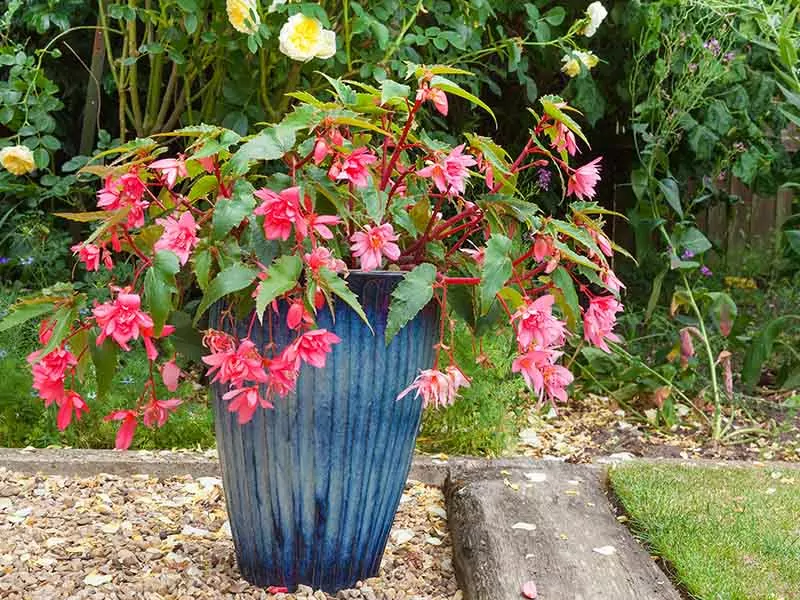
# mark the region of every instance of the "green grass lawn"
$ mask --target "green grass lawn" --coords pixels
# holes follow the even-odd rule
[[[778,470],[765,467],[741,468],[687,467],[662,465],[634,464],[617,467],[609,473],[613,489],[629,517],[634,532],[650,547],[651,552],[663,558],[673,569],[677,580],[691,596],[701,600],[800,600],[800,470]]]

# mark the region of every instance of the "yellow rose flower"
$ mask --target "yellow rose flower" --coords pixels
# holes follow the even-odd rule
[[[256,0],[227,0],[226,8],[228,17],[231,24],[239,32],[247,34],[252,34],[256,32],[260,23],[260,19]]]
[[[576,50],[571,55],[565,55],[562,58],[563,65],[561,71],[573,78],[579,75],[581,71],[581,63],[589,71],[599,63],[599,58],[590,51],[582,51]]]
[[[293,60],[306,62],[314,58],[326,59],[332,57],[336,51],[335,31],[324,29],[319,21],[312,17],[297,13],[289,18],[280,30],[279,37],[279,50]]]
[[[36,167],[34,157],[32,151],[27,147],[20,144],[15,146],[7,147],[0,150],[0,165],[14,175],[21,176],[34,171]]]

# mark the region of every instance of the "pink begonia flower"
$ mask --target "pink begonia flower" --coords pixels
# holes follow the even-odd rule
[[[139,228],[144,226],[145,222],[145,211],[148,207],[150,203],[143,201],[137,201],[128,205],[129,207],[126,224],[127,228]]]
[[[569,156],[574,156],[578,151],[575,135],[569,130],[567,126],[559,122],[555,124],[555,135],[551,145],[551,147],[556,149],[560,153],[566,150]]]
[[[606,235],[600,231],[589,227],[584,227],[584,228],[595,242],[600,250],[606,257],[613,257],[613,250],[612,243]],[[590,258],[595,255],[594,251],[590,250],[589,253]]]
[[[288,327],[293,330],[297,330],[303,325],[312,325],[314,322],[313,316],[306,308],[303,300],[298,299],[291,302],[286,319]]]
[[[59,403],[59,409],[57,417],[57,428],[62,431],[68,427],[72,420],[73,412],[75,416],[76,420],[80,421],[82,414],[89,412],[89,408],[81,396],[76,391],[69,391]]]
[[[202,340],[202,344],[213,353],[223,353],[236,350],[236,341],[232,336],[224,332],[212,329],[208,329],[205,334]]]
[[[599,163],[602,157],[599,157],[594,160],[573,171],[568,180],[567,195],[575,195],[579,200],[592,199],[595,195],[597,182],[601,179],[599,174],[600,168]]]
[[[135,172],[131,172],[123,175],[118,178],[109,175],[105,180],[104,185],[97,193],[98,202],[97,203],[98,207],[110,211],[117,210],[126,206],[140,202],[146,190],[145,184]]]
[[[173,392],[177,390],[182,372],[180,368],[177,364],[174,358],[166,362],[161,366],[160,370],[163,382],[168,391]]]
[[[36,351],[28,355],[27,361],[31,366],[33,381],[33,387],[45,402],[45,406],[49,406],[53,402],[61,402],[65,395],[65,379],[68,371],[72,370],[77,364],[77,358],[62,346],[40,358],[41,351]],[[51,329],[46,329],[41,338],[49,339]]]
[[[171,325],[164,325],[159,336],[154,335],[154,327],[142,327],[141,330],[142,337],[148,359],[154,361],[158,356],[158,352],[153,340],[155,337],[162,338],[174,333],[175,327]]]
[[[314,231],[322,238],[326,240],[331,240],[334,236],[328,226],[335,226],[341,223],[340,217],[333,215],[319,215],[312,213],[310,213],[306,216],[305,221],[309,231]]]
[[[439,192],[451,195],[460,195],[464,193],[466,180],[469,176],[468,167],[476,165],[476,161],[471,155],[463,154],[465,143],[455,147],[451,153],[440,162],[431,163],[426,167],[416,172],[419,177],[432,178]]]
[[[116,298],[112,301],[95,306],[93,313],[97,323],[101,330],[100,334],[97,339],[97,346],[101,345],[107,337],[111,337],[123,350],[129,351],[128,341],[139,338],[140,333],[144,333],[146,338],[150,336],[154,325],[152,318],[146,313],[140,310],[141,300],[138,294],[125,292],[121,289]]]
[[[301,360],[315,367],[320,368],[325,367],[327,356],[332,350],[332,345],[342,342],[339,337],[325,329],[316,329],[304,333],[293,342],[286,350],[286,359],[290,361],[294,360],[298,366]]]
[[[260,396],[258,386],[251,386],[246,388],[232,389],[223,395],[223,400],[230,400],[228,410],[231,412],[238,412],[238,423],[243,424],[248,423],[252,418],[256,409],[259,405],[265,408],[274,408],[273,404],[267,399]]]
[[[338,168],[335,179],[339,181],[345,180],[350,182],[354,187],[359,188],[368,187],[370,179],[369,165],[377,162],[378,158],[367,149],[362,147],[355,150],[350,154],[345,157],[343,163]]]
[[[448,100],[446,94],[443,90],[436,88],[421,88],[417,90],[416,99],[421,102],[430,101],[433,103],[435,109],[443,116],[447,116],[448,112]]]
[[[563,353],[556,351],[543,349],[545,350],[531,350],[517,357],[512,364],[512,372],[521,374],[527,386],[541,397],[544,387],[544,377],[543,372],[546,366],[553,364]]]
[[[349,240],[353,242],[351,249],[354,257],[359,258],[360,266],[363,271],[372,271],[382,266],[384,256],[393,261],[397,260],[400,256],[400,250],[396,242],[400,237],[395,234],[391,224],[387,223],[379,226],[368,227],[365,231],[354,233]]]
[[[87,271],[95,271],[99,270],[101,252],[101,248],[92,243],[82,243],[71,246],[71,251],[76,254],[78,254],[80,259],[84,264]]]
[[[289,394],[294,391],[298,375],[298,365],[296,359],[290,359],[287,355],[288,347],[279,355],[269,360],[268,368],[269,374],[269,381],[268,388],[270,393],[275,393],[281,397],[285,397]]]
[[[164,229],[163,233],[154,246],[154,251],[167,250],[173,252],[178,258],[181,265],[185,265],[187,263],[192,250],[197,243],[197,224],[193,216],[190,211],[184,211],[178,220],[173,217],[162,218],[156,219],[156,224],[161,225]]]
[[[327,248],[321,247],[317,247],[310,253],[304,254],[304,259],[306,263],[315,273],[321,268],[325,268],[335,273],[343,272],[347,267],[342,260],[335,258]]]
[[[613,270],[608,267],[601,268],[600,277],[601,280],[609,290],[616,293],[625,288],[625,285],[617,277]]]
[[[545,365],[542,372],[544,383],[544,391],[546,396],[551,399],[556,399],[562,402],[566,402],[568,398],[567,393],[565,388],[575,379],[568,369],[559,365]]]
[[[526,305],[519,308],[512,317],[512,322],[516,322],[517,340],[521,349],[526,350],[534,344],[540,348],[563,345],[566,333],[565,324],[552,315],[552,309],[555,299],[552,295],[547,294]]]
[[[154,400],[150,402],[144,410],[143,415],[143,421],[146,427],[152,428],[155,426],[162,427],[166,422],[170,412],[174,411],[183,401],[179,398],[172,398],[168,400]]]
[[[623,306],[617,299],[612,296],[593,297],[584,314],[584,337],[588,342],[607,353],[611,353],[605,341],[621,342],[619,337],[612,332],[616,322],[616,313],[623,311]]]
[[[413,383],[398,395],[397,400],[401,399],[416,389],[415,399],[422,395],[424,409],[430,406],[437,407],[451,405],[455,401],[459,387],[469,387],[469,382],[457,368],[450,366],[446,373],[433,369],[422,370]]]
[[[176,158],[170,158],[157,160],[150,164],[148,168],[161,172],[164,181],[169,189],[172,189],[179,177],[188,177],[188,173],[183,155],[180,155]]]
[[[104,417],[104,421],[108,422],[113,420],[118,421],[122,421],[117,434],[115,442],[115,448],[119,450],[125,450],[129,448],[132,442],[133,437],[138,424],[138,420],[137,413],[132,410],[118,410]]]
[[[292,225],[296,226],[301,237],[305,237],[305,223],[300,212],[299,188],[294,186],[277,193],[267,188],[259,189],[253,194],[263,202],[254,210],[254,214],[264,217],[263,227],[266,239],[271,240],[279,239],[286,241],[291,236]]]
[[[691,327],[685,327],[679,331],[681,360],[681,366],[685,369],[688,365],[689,359],[695,355],[695,350],[693,345]]]
[[[235,387],[240,387],[247,381],[262,383],[266,383],[268,379],[263,367],[263,360],[254,343],[246,339],[239,344],[238,348],[214,353],[202,357],[202,361],[210,366],[207,373],[209,376],[217,372],[212,382],[229,383]]]
[[[471,257],[475,261],[477,265],[482,267],[484,263],[485,259],[485,248],[478,248],[474,249],[466,248],[462,248],[461,251]]]
[[[316,142],[313,151],[313,160],[316,165],[320,164],[324,161],[327,156],[333,153],[333,151],[327,143],[323,137],[319,137]]]

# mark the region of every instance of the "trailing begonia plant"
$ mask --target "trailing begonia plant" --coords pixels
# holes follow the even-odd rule
[[[223,397],[244,425],[258,409],[282,410],[276,400],[293,392],[303,363],[320,369],[339,337],[316,326],[317,314],[342,301],[367,320],[347,282],[349,271],[396,271],[404,275],[392,294],[385,334],[387,342],[432,300],[441,306],[441,328],[433,365],[422,371],[397,400],[414,393],[427,407],[449,405],[469,381],[455,361],[452,342],[454,317],[462,318],[478,334],[494,323],[507,323],[515,332],[518,355],[512,366],[541,401],[565,400],[572,375],[560,362],[568,337],[607,350],[618,311],[620,283],[607,262],[615,248],[602,231],[603,210],[594,202],[601,158],[575,160],[584,137],[569,106],[557,96],[541,97],[539,110],[519,117],[529,122],[530,139],[514,158],[489,138],[469,132],[454,148],[423,127],[426,111],[445,119],[454,96],[492,112],[450,78],[469,74],[449,67],[409,65],[408,84],[384,79],[378,86],[331,79],[331,96],[321,100],[304,91],[291,94],[298,104],[282,121],[246,138],[221,127],[195,126],[156,138],[139,139],[97,157],[85,170],[103,177],[95,212],[60,215],[96,225],[87,239],[71,248],[87,270],[113,270],[106,297],[90,306],[86,294],[64,283],[18,303],[2,325],[2,329],[42,316],[41,349],[29,356],[36,390],[48,405],[56,403],[61,430],[90,408],[75,386],[93,361],[99,394],[106,390],[117,367],[118,354],[141,342],[151,363],[150,376],[135,405],[105,417],[121,423],[116,446],[127,449],[138,424],[161,427],[181,400],[158,398],[158,377],[173,392],[182,373],[175,355],[193,355],[192,336],[201,331],[208,376],[229,389]],[[285,319],[297,336],[286,347],[265,346],[202,326],[210,307],[221,301],[231,318],[248,320],[251,330],[259,320],[277,318],[279,302],[289,306]],[[571,204],[562,219],[544,214],[531,195],[517,189],[521,172],[538,169],[540,182],[555,174]],[[132,277],[118,278],[114,265],[124,261],[132,265]]]

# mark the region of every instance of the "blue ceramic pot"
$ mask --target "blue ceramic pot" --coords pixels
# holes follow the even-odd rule
[[[421,401],[408,396],[397,402],[397,395],[414,380],[419,370],[432,367],[439,313],[432,303],[402,330],[387,348],[384,338],[391,292],[403,274],[387,272],[367,273],[352,272],[347,283],[359,299],[374,330],[374,336],[358,315],[342,302],[336,302],[334,319],[327,307],[319,311],[317,324],[341,337],[342,343],[335,345],[324,369],[302,366],[295,395],[274,399],[275,410],[258,409],[251,422],[239,426],[236,414],[228,412],[221,387],[212,386],[217,439],[228,511],[240,572],[245,579],[259,586],[285,586],[292,590],[301,583],[330,593],[353,586],[357,581],[376,576],[410,467],[421,416]],[[272,315],[272,335],[279,348],[285,347],[295,336],[286,326],[284,305],[281,315]],[[211,326],[245,338],[250,319],[243,320],[236,329],[219,322],[219,310],[212,310]],[[269,340],[269,324],[266,319],[262,328],[257,321],[249,339],[261,347]]]

